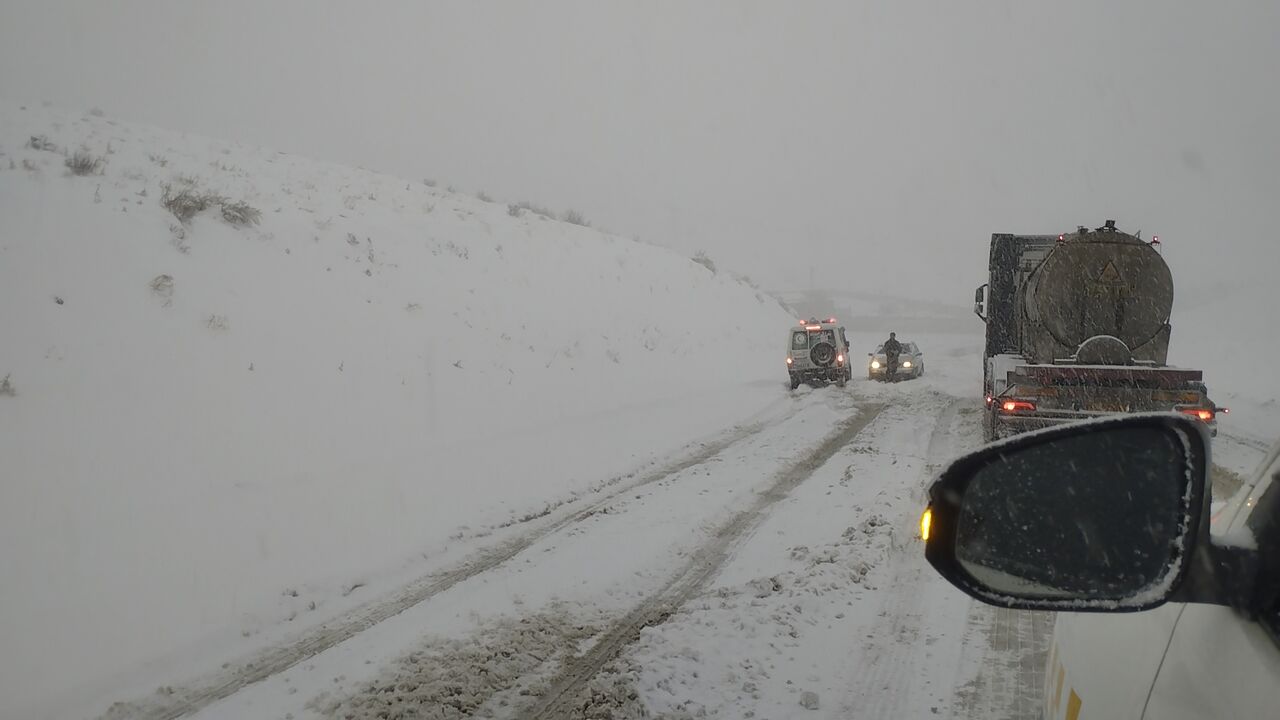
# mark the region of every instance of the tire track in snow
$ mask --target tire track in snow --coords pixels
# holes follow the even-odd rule
[[[977,671],[968,681],[955,688],[949,717],[977,720],[1028,720],[1039,717],[1043,688],[1043,675],[1055,614],[992,607],[967,598],[962,600],[968,604],[959,659],[961,667],[970,662],[976,663]]]
[[[1238,434],[1223,432],[1219,432],[1219,437],[1237,444],[1245,446],[1257,451],[1265,454],[1269,452],[1271,448],[1271,444],[1259,439]]]
[[[1015,610],[988,606],[972,600],[965,639],[966,645],[981,648],[980,668],[977,676],[957,690],[957,702],[950,717],[978,720],[1035,720],[1041,717],[1045,677],[1044,671],[1056,613]]]
[[[811,454],[780,471],[774,483],[761,493],[749,507],[737,513],[715,530],[711,539],[696,550],[688,562],[658,591],[611,625],[583,655],[570,659],[549,683],[549,689],[530,707],[518,716],[527,720],[561,720],[574,716],[589,681],[629,645],[637,640],[645,627],[660,624],[683,604],[703,591],[728,559],[735,544],[765,518],[769,509],[802,483],[861,432],[880,414],[884,405],[866,405],[859,415],[847,421],[834,433],[828,436]]]
[[[918,547],[911,548],[912,556],[901,566],[893,585],[920,589],[910,594],[907,602],[891,609],[891,639],[898,642],[872,666],[871,681],[865,688],[857,709],[868,717],[908,717],[912,709],[924,712],[923,696],[939,692],[951,692],[952,698],[942,697],[930,711],[939,715],[949,699],[951,718],[1018,720],[1038,719],[1043,689],[1043,670],[1053,623],[1054,614],[998,609],[955,594],[948,584],[934,576]],[[929,642],[920,640],[921,629],[931,625],[923,610],[924,589],[929,582],[944,588],[968,608],[961,612],[964,627],[957,667],[957,677],[976,654],[977,674],[961,686],[927,688],[920,684],[923,677],[934,674],[926,671]],[[980,440],[964,441],[965,430],[959,424],[967,421],[960,411],[966,402],[956,398],[942,411],[928,441],[928,465],[920,492],[920,509],[925,505],[928,484],[954,456],[971,450]]]
[[[517,536],[476,552],[451,569],[422,577],[385,596],[302,633],[293,640],[258,651],[247,659],[186,686],[163,688],[163,692],[150,697],[113,703],[99,720],[172,720],[193,714],[254,684],[264,681],[476,576],[500,566],[541,540],[594,515],[624,494],[675,476],[687,469],[706,463],[727,450],[796,415],[803,406],[793,406],[778,416],[739,426],[715,439],[705,442],[696,450],[611,487],[592,503]]]
[[[892,578],[885,586],[899,591],[885,595],[877,626],[884,629],[867,641],[850,674],[851,688],[842,702],[842,711],[846,716],[876,718],[909,717],[912,702],[919,683],[927,683],[926,673],[921,672],[931,639],[924,637],[924,595],[930,570],[916,542],[907,542],[889,556],[896,566]],[[927,443],[925,468],[918,485],[912,488],[911,495],[919,501],[912,506],[912,521],[916,512],[924,507],[928,484],[945,463],[954,455],[958,423],[969,421],[960,415],[960,410],[968,400],[947,396],[946,403],[938,413]],[[932,693],[942,688],[928,688]]]

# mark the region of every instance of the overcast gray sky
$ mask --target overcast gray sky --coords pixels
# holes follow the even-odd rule
[[[981,280],[991,231],[1057,232],[1115,217],[1123,228],[1161,234],[1179,285],[1190,293],[1262,279],[1278,266],[1272,208],[1279,197],[1280,2],[740,2],[421,2],[62,0],[0,1],[0,96],[19,101],[47,100],[76,110],[96,106],[119,118],[252,143],[419,179],[428,177],[494,196],[580,210],[600,226],[691,253],[701,247],[728,268],[753,275],[773,289],[804,287],[812,269],[820,285],[876,289],[964,303]]]

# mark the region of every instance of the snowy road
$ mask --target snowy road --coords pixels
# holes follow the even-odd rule
[[[978,401],[949,394],[954,382],[925,381],[893,385],[858,382],[848,388],[786,393],[752,418],[634,475],[601,486],[597,493],[504,527],[462,560],[331,622],[187,684],[112,707],[106,718],[384,718],[407,717],[578,718],[689,717],[756,718],[1037,718],[1052,615],[999,610],[971,602],[930,571],[915,535],[928,483],[943,463],[979,444]]]
[[[685,470],[710,462],[727,449],[763,431],[768,425],[764,421],[736,427],[638,476],[619,481],[602,494],[601,498],[540,524],[533,522],[545,516],[527,518],[515,524],[534,525],[530,529],[467,557],[456,566],[420,579],[384,600],[363,606],[288,643],[268,648],[237,667],[229,667],[199,684],[178,693],[161,693],[167,697],[116,706],[109,715],[150,718],[176,718],[201,709],[294,666],[475,576],[498,567],[546,537],[605,511],[625,493],[638,491],[649,485],[669,479]],[[792,413],[791,409],[772,408],[765,414],[773,423]]]
[[[820,716],[888,715],[920,705],[947,706],[958,687],[975,679],[981,650],[962,663],[970,603],[928,574],[913,536],[925,485],[938,464],[975,442],[970,406],[924,383],[889,386],[858,382],[848,391],[833,389],[785,395],[754,418],[590,497],[516,524],[490,544],[458,562],[344,616],[195,681],[112,707],[107,718],[382,717],[415,709],[429,717],[624,717],[651,714],[678,716],[696,707],[727,718],[754,710],[761,717],[810,712],[800,706],[801,685],[814,684]],[[788,659],[770,657],[785,645]],[[818,677],[800,665],[821,667]]]
[[[746,422],[583,499],[516,522],[459,562],[307,632],[193,681],[113,706],[104,718],[273,718],[490,717],[498,718],[755,717],[1019,717],[1039,699],[1034,654],[1046,626],[1042,622],[1011,645],[998,615],[970,602],[928,570],[914,534],[927,483],[942,463],[980,442],[975,401],[953,397],[939,381],[885,385],[859,381],[848,388],[786,394]]]
[[[1035,649],[1047,643],[1045,622],[1023,637],[1021,662],[1010,662],[991,609],[970,602],[930,571],[914,536],[927,485],[939,465],[980,442],[976,403],[924,386],[859,387],[876,397],[895,396],[876,422],[797,491],[742,549],[706,595],[690,603],[664,625],[647,632],[624,668],[648,709],[660,716],[876,718],[957,717],[1025,717],[1039,702]],[[993,678],[1011,693],[975,696]]]

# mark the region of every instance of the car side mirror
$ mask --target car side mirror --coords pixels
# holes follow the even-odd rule
[[[1170,600],[1227,604],[1223,571],[1231,563],[1210,553],[1208,498],[1209,439],[1202,422],[1173,414],[1141,415],[1057,427],[996,443],[960,459],[944,470],[929,491],[930,504],[921,525],[928,561],[945,578],[967,594],[986,603],[1009,608],[1066,611],[1119,612],[1146,610]]]

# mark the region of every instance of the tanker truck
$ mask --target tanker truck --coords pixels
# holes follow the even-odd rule
[[[1158,239],[1150,242],[1119,230],[1109,219],[1102,228],[1055,235],[992,234],[988,282],[976,290],[974,311],[986,324],[984,360],[984,436],[989,440],[1070,421],[1126,412],[1178,411],[1200,419],[1215,435],[1218,407],[1208,398],[1202,371],[1168,366],[1167,360],[1174,289],[1170,270],[1158,250]]]

